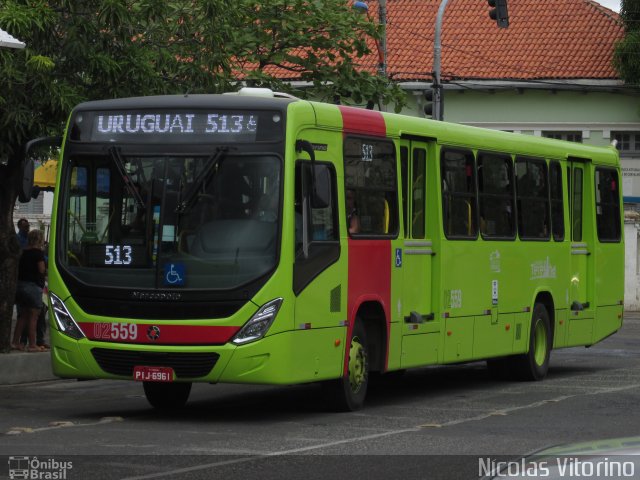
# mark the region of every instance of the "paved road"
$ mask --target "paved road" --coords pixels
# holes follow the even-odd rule
[[[547,380],[535,383],[501,382],[490,379],[483,363],[414,370],[399,379],[372,387],[364,411],[340,414],[325,412],[318,386],[271,387],[228,385],[195,385],[187,409],[172,415],[162,415],[148,407],[139,384],[128,382],[96,381],[83,382],[63,381],[0,387],[0,456],[36,456],[40,459],[70,459],[75,463],[66,478],[243,478],[369,478],[478,478],[478,457],[512,458],[560,443],[640,435],[640,317],[630,317],[618,334],[591,348],[579,348],[554,351]],[[0,457],[0,476],[9,474],[4,462]]]

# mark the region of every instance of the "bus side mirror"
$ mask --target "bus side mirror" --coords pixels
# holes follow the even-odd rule
[[[54,137],[42,137],[29,141],[25,146],[22,164],[22,180],[19,193],[18,198],[21,203],[26,203],[33,199],[37,198],[40,192],[40,187],[34,189],[34,162],[30,152],[38,148],[45,147],[49,150],[60,147],[62,143],[62,137],[56,136]]]
[[[315,171],[315,189],[312,189],[311,202],[312,209],[323,209],[329,207],[331,204],[331,176],[328,168],[323,165],[314,165],[313,167]]]

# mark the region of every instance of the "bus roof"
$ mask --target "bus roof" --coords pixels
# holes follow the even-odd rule
[[[385,121],[387,136],[395,138],[407,137],[412,138],[422,138],[434,140],[441,144],[515,154],[560,159],[571,157],[582,159],[587,159],[600,164],[619,165],[619,153],[613,145],[603,146],[596,146],[535,136],[482,128],[453,123],[384,112],[380,112]],[[319,123],[338,114],[339,110],[337,106],[318,102],[311,102],[316,113]]]
[[[288,104],[299,100],[292,98],[211,94],[187,94],[185,95],[168,95],[135,97],[90,101],[79,104],[74,108],[74,112],[79,111],[91,111],[126,109],[149,109],[153,108],[160,109],[165,109],[205,108],[209,107],[224,108],[258,109],[263,110],[285,110]]]

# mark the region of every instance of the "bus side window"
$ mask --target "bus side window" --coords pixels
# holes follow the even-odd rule
[[[349,200],[349,207],[345,204],[345,220],[357,213],[358,225],[357,230],[347,225],[349,235],[358,238],[377,236],[391,236],[396,235],[399,229],[397,190],[396,156],[395,145],[390,140],[373,138],[347,137],[344,142],[345,188],[345,199],[353,194],[353,200]],[[406,193],[403,186],[403,196]]]
[[[311,164],[307,162],[297,162],[296,168],[295,201],[294,205],[295,225],[295,251],[298,252],[302,250],[304,236],[303,229],[305,215],[307,220],[307,237],[309,242],[332,241],[337,241],[339,237],[335,179],[335,173],[332,167],[328,164],[316,163],[316,174],[323,168],[331,178],[331,191],[330,202],[326,207],[314,208],[309,197],[312,186]]]
[[[475,177],[474,154],[469,150],[443,148],[441,152],[441,181],[444,231],[447,238],[472,239],[477,238],[476,184]]]
[[[518,231],[521,239],[530,240],[546,240],[550,238],[548,177],[546,160],[536,158],[516,157],[516,176],[518,219]]]
[[[403,216],[403,225],[405,238],[409,238],[408,221],[409,210],[408,207],[408,172],[409,150],[406,146],[400,146],[400,162],[401,174],[402,194]]]
[[[549,165],[550,169],[550,183],[551,205],[552,234],[555,241],[560,241],[564,240],[564,199],[562,185],[562,170],[559,161],[551,161]]]
[[[619,242],[621,238],[620,205],[618,174],[616,170],[608,168],[597,168],[595,174],[596,197],[595,201],[598,238],[601,242]]]
[[[478,176],[480,211],[480,229],[484,238],[511,239],[515,237],[513,173],[513,164],[510,155],[490,153],[478,153]]]

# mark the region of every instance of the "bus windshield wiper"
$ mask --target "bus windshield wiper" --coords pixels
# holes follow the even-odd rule
[[[190,188],[185,195],[183,200],[179,202],[174,212],[181,214],[186,212],[191,206],[196,198],[198,193],[202,186],[207,184],[214,174],[219,163],[224,157],[228,151],[228,147],[218,147],[214,153],[214,154],[209,157],[203,169]]]
[[[144,202],[129,173],[126,169],[125,162],[118,147],[110,147],[108,150],[115,164],[127,190],[133,198],[138,208],[144,210],[146,209]]]

